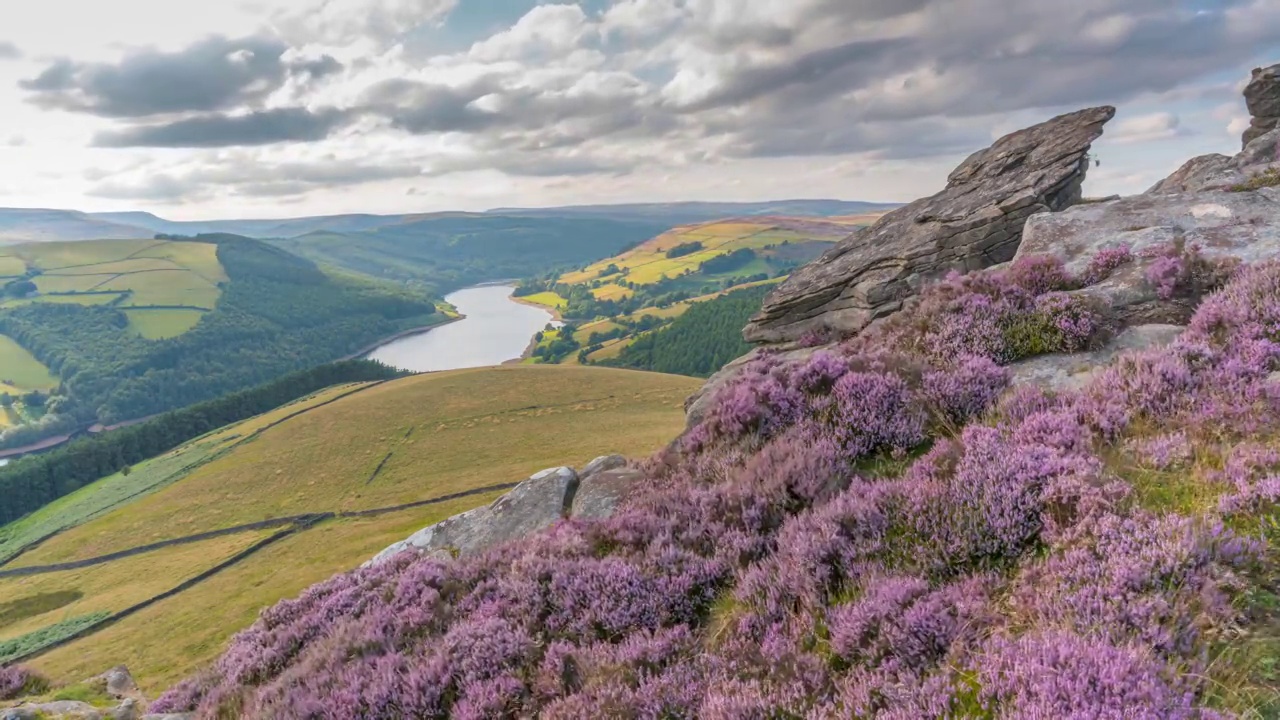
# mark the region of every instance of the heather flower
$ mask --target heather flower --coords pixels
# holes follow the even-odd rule
[[[1122,245],[1105,248],[1093,256],[1080,279],[1081,284],[1085,286],[1095,285],[1107,279],[1117,268],[1128,263],[1133,260],[1133,253],[1128,245]]]
[[[46,691],[49,686],[48,681],[32,670],[23,666],[0,667],[0,701],[13,700],[25,695],[32,695]]]
[[[1193,447],[1185,432],[1178,431],[1158,435],[1153,437],[1132,439],[1127,444],[1131,451],[1142,464],[1152,469],[1163,471],[1173,470],[1184,466],[1192,459]]]
[[[998,717],[1035,719],[1046,718],[1095,718],[1113,720],[1161,720],[1198,717],[1194,704],[1194,696],[1169,667],[1148,655],[1140,647],[1111,645],[1104,642],[1085,640],[1069,633],[1047,632],[1033,634],[1016,640],[1000,637],[994,638],[976,664],[984,698],[993,705]]]

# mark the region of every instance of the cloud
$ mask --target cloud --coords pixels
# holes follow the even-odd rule
[[[1193,7],[1170,0],[1019,0],[627,0],[541,3],[485,36],[454,37],[447,22],[457,0],[312,0],[259,0],[271,4],[271,32],[238,39],[209,38],[178,51],[133,51],[114,63],[84,63],[63,57],[23,84],[37,105],[98,116],[114,123],[93,135],[97,146],[192,148],[188,164],[156,177],[108,178],[98,191],[161,197],[249,192],[286,198],[318,188],[387,180],[367,167],[376,157],[413,165],[424,194],[432,178],[484,169],[513,178],[604,178],[806,157],[815,166],[838,162],[918,167],[949,162],[991,141],[993,129],[1014,129],[1081,106],[1142,101],[1142,114],[1112,123],[1107,139],[1130,144],[1218,133],[1243,107],[1231,81],[1280,44],[1280,7],[1272,0],[1232,0]],[[336,151],[344,157],[356,146],[369,149],[352,176],[325,180],[314,171],[323,159],[287,160],[276,151]],[[314,180],[254,173],[249,166],[285,167],[300,162]],[[1206,132],[1207,107],[1228,102],[1235,107]],[[202,152],[228,146],[257,146],[247,154]],[[1168,112],[1152,112],[1155,101],[1178,104]]]
[[[327,158],[264,163],[251,154],[235,153],[217,159],[216,164],[203,164],[161,171],[148,168],[124,177],[114,176],[91,187],[89,194],[96,197],[123,200],[142,200],[165,203],[211,198],[219,195],[247,197],[263,196],[282,197],[297,195],[318,189],[351,186],[370,182],[418,177],[423,174],[421,165],[403,162],[373,162],[351,158]]]
[[[284,34],[302,42],[314,42],[343,45],[365,39],[371,39],[380,43],[393,41],[421,25],[439,23],[457,4],[458,0],[319,0],[305,5],[301,10],[294,8],[277,11],[273,22]]]
[[[210,37],[178,52],[134,51],[117,63],[80,63],[65,57],[55,61],[36,77],[19,82],[22,88],[31,92],[30,100],[37,106],[114,118],[140,118],[175,113],[229,110],[263,101],[291,78],[316,79],[338,72],[342,67],[331,57],[286,61],[287,45],[275,38],[261,36],[235,39]]]
[[[11,42],[5,41],[0,41],[0,60],[12,60],[21,58],[23,54],[19,48]]]
[[[350,119],[349,113],[331,109],[316,112],[303,108],[282,108],[239,115],[212,115],[195,117],[165,124],[135,126],[122,130],[99,133],[93,140],[94,146],[119,148],[128,147],[200,148],[265,145],[286,142],[304,142],[321,140]]]
[[[1123,119],[1107,132],[1109,141],[1118,144],[1138,143],[1169,139],[1181,135],[1180,120],[1178,116],[1168,112],[1159,112]]]

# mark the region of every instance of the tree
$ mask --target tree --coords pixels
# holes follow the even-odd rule
[[[14,404],[14,398],[10,393],[6,392],[0,394],[0,407],[6,408],[11,408]]]
[[[23,396],[23,402],[27,407],[34,408],[43,408],[48,399],[48,396],[40,391],[32,391]]]

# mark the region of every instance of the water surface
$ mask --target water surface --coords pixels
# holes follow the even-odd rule
[[[421,334],[395,340],[374,350],[368,357],[404,370],[423,372],[498,365],[521,356],[535,335],[554,319],[550,311],[512,301],[513,285],[486,285],[463,289],[446,296],[445,300],[454,306],[466,318]]]

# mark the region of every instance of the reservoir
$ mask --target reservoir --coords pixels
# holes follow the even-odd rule
[[[512,298],[515,286],[495,284],[462,289],[446,296],[445,300],[456,308],[464,319],[415,335],[398,339],[377,348],[366,356],[397,368],[417,372],[424,372],[498,365],[521,356],[537,333],[555,319],[550,311],[516,302]]]

